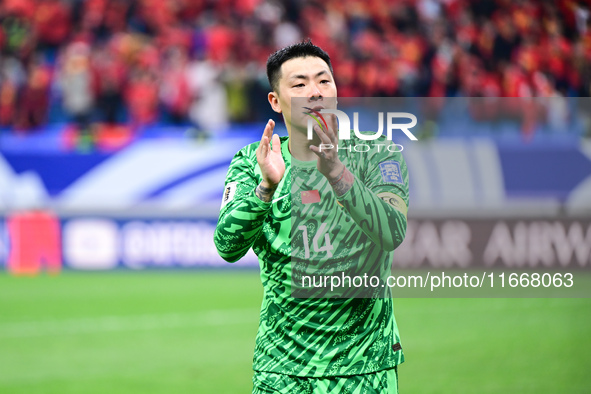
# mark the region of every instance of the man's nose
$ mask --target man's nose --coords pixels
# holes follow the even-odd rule
[[[308,96],[310,99],[315,100],[316,100],[322,97],[322,95],[319,88],[317,84],[313,83],[312,82]]]

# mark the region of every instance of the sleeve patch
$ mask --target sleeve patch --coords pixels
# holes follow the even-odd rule
[[[408,208],[406,204],[403,199],[399,196],[393,193],[389,192],[381,192],[376,195],[380,198],[400,212],[406,217],[407,216]]]
[[[238,182],[231,182],[226,185],[226,186],[224,190],[221,208],[222,208],[228,203],[233,200],[234,197],[237,189],[237,186]]]
[[[400,169],[400,163],[396,161],[386,161],[379,164],[382,178],[382,180],[386,183],[404,184],[404,183]]]

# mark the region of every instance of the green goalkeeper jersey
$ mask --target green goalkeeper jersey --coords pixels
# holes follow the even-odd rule
[[[302,162],[292,159],[288,147],[288,137],[281,137],[281,149],[286,165],[286,172],[275,193],[272,202],[263,202],[253,194],[262,177],[255,154],[260,142],[246,146],[235,155],[228,172],[219,220],[215,232],[215,244],[221,256],[229,262],[238,261],[252,247],[259,260],[261,278],[264,290],[253,364],[253,370],[309,377],[344,376],[370,373],[394,367],[404,360],[389,290],[383,280],[389,274],[394,250],[405,238],[408,197],[408,173],[402,155],[389,149],[393,146],[381,139],[370,145],[358,139],[340,142],[339,158],[355,178],[352,188],[338,199],[326,178],[317,171],[316,162]],[[326,278],[326,272],[340,277],[366,274],[377,278],[365,292],[349,293],[330,292],[330,281],[318,289],[318,279]],[[308,293],[305,283],[314,283]]]

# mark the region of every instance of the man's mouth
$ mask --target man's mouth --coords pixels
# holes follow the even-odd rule
[[[317,106],[311,107],[302,107],[309,112],[306,113],[316,113],[325,108],[324,106],[318,105]]]

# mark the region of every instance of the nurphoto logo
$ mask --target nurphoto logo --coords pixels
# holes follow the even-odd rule
[[[328,125],[323,114],[330,114],[335,115],[338,121],[338,140],[347,140],[351,139],[351,124],[349,116],[345,112],[334,109],[326,109],[324,108],[317,110],[305,107],[309,112],[304,113],[310,116],[307,123],[307,139],[312,140],[314,135],[313,127],[317,124],[324,130],[328,129]],[[417,119],[415,115],[407,112],[387,112],[386,115],[387,122],[386,135],[387,140],[392,141],[393,131],[398,130],[402,131],[410,140],[414,141],[418,140],[414,134],[409,130],[417,124]],[[368,141],[376,140],[383,135],[384,127],[384,112],[378,112],[378,130],[372,134],[359,132],[359,116],[358,112],[353,112],[353,130],[357,138],[361,140]],[[398,144],[385,145],[387,150],[394,152],[399,152],[403,150],[403,146]],[[355,152],[365,152],[371,149],[369,145],[360,144],[355,147]],[[320,144],[319,150],[336,148],[331,144]],[[403,123],[394,123],[394,119],[409,119],[411,122]],[[376,144],[376,148],[380,149],[385,144]]]

